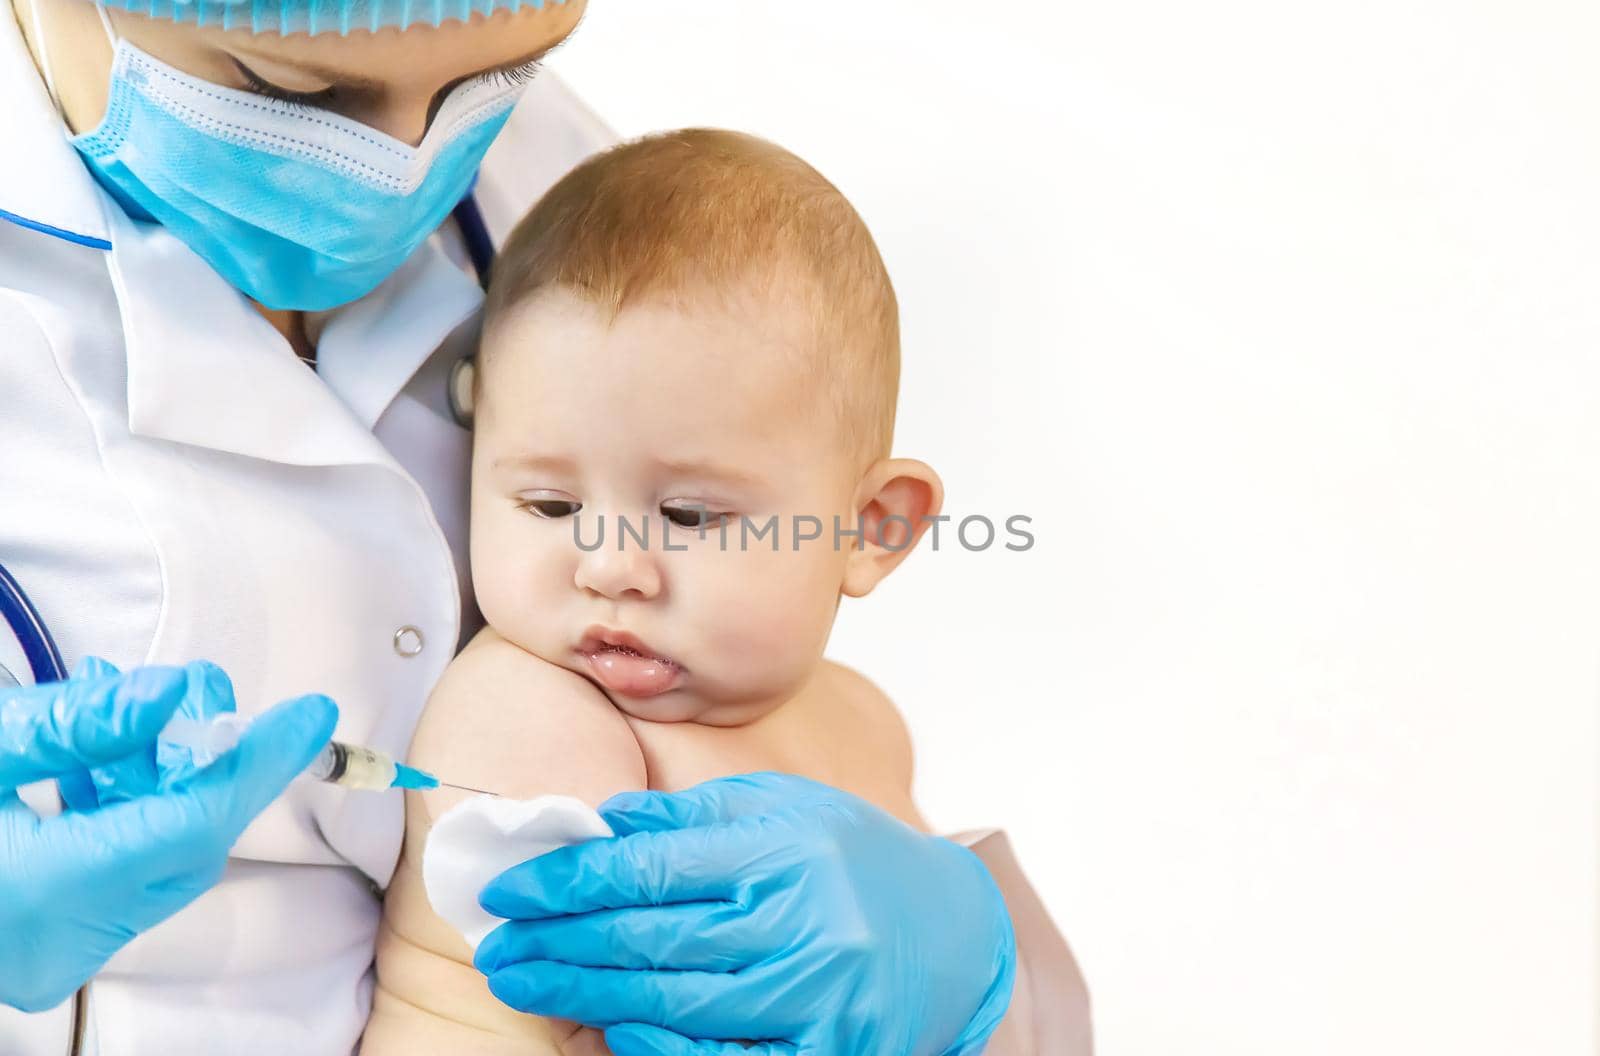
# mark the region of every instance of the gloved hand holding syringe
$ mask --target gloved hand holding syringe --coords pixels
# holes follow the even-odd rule
[[[374,791],[395,789],[426,791],[442,786],[480,794],[495,795],[482,790],[441,781],[427,772],[396,761],[387,754],[371,748],[331,740],[302,775],[351,790]],[[159,735],[159,742],[187,749],[195,766],[204,767],[237,745],[249,721],[228,712],[204,721],[180,715],[170,719]]]

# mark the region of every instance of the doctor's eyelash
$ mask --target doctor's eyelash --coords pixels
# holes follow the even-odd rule
[[[308,93],[291,91],[266,81],[246,66],[235,60],[235,65],[246,82],[246,90],[250,92],[296,108],[309,109],[325,107],[335,94],[335,86]]]
[[[520,65],[504,69],[496,70],[480,75],[483,83],[497,83],[509,86],[526,84],[534,78],[542,67],[542,59],[534,59]]]
[[[266,81],[248,67],[235,60],[235,64],[245,83],[245,90],[288,106],[303,109],[326,109],[337,95],[337,86],[332,86],[313,92],[295,92]],[[542,67],[542,59],[534,59],[520,65],[483,74],[477,79],[482,83],[496,83],[508,86],[525,84],[533,79]]]

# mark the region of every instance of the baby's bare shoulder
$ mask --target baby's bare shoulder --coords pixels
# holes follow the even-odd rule
[[[840,707],[848,710],[855,719],[869,728],[876,737],[888,742],[902,742],[909,747],[909,734],[901,712],[883,689],[861,672],[834,660],[824,659],[819,670],[819,680]]]
[[[901,712],[883,690],[859,671],[832,660],[824,660],[820,667],[813,698],[818,701],[818,717],[854,750],[871,759],[874,766],[893,777],[904,787],[909,788],[913,769],[913,748],[910,734]]]
[[[645,767],[642,753],[628,724],[599,690],[582,677],[527,652],[486,627],[449,666],[429,699],[412,743],[410,762],[451,783],[481,788],[519,799],[545,794],[566,794],[596,804],[618,791],[645,787]]]

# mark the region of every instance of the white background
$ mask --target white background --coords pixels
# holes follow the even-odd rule
[[[902,298],[906,354],[898,453],[926,458],[945,475],[950,513],[1031,514],[1039,542],[1030,554],[921,552],[873,598],[847,606],[832,652],[876,677],[911,717],[919,754],[921,802],[940,827],[1004,823],[1090,975],[1102,1054],[1576,1056],[1596,1052],[1597,704],[1600,700],[1600,114],[1600,7],[1575,3],[1375,0],[1311,6],[1266,0],[979,3],[594,0],[586,25],[553,64],[623,133],[703,123],[763,132],[812,160],[855,201],[879,239]]]

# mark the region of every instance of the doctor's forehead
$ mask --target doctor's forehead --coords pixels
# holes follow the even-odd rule
[[[192,36],[193,42],[215,45],[230,54],[266,59],[285,67],[295,67],[316,81],[366,89],[400,89],[447,84],[468,76],[512,66],[540,57],[563,42],[577,26],[586,7],[586,0],[547,1],[540,7],[525,7],[517,11],[503,10],[465,22],[449,21],[439,26],[413,25],[403,31],[392,27],[366,32],[283,35],[166,24],[170,31]]]

